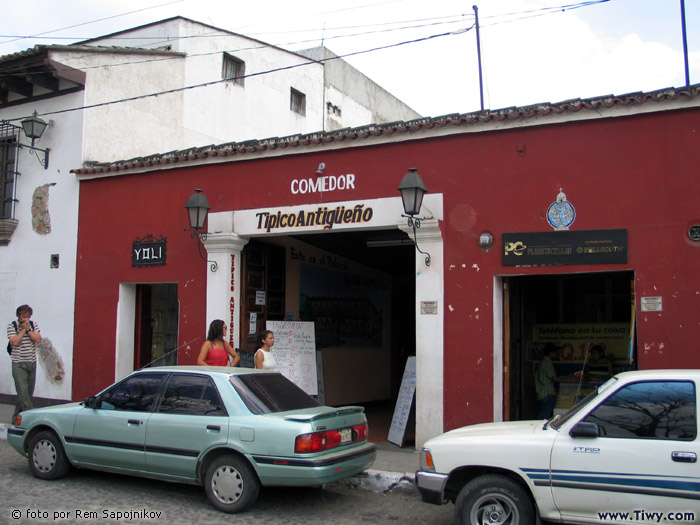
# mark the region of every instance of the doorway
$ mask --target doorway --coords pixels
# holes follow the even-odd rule
[[[582,372],[589,361],[590,349],[598,345],[603,348],[608,359],[613,362],[615,373],[636,368],[636,354],[634,332],[634,271],[623,271],[580,274],[524,276],[503,278],[504,339],[503,420],[524,420],[536,418],[538,405],[534,384],[534,371],[541,358],[544,345],[550,342],[559,348],[559,357],[554,361],[557,376],[570,378],[570,383],[559,384],[556,413],[564,410],[595,386]]]
[[[407,358],[416,354],[415,285],[415,248],[404,232],[387,230],[325,233],[321,235],[302,235],[250,240],[242,252],[241,295],[241,352],[243,361],[260,346],[252,335],[263,329],[267,320],[294,320],[314,323],[316,349],[323,355],[319,363],[323,374],[325,402],[331,405],[360,405],[366,409],[372,442],[386,442]],[[411,420],[406,431],[405,444],[410,447],[415,441],[415,423]]]
[[[176,365],[178,360],[177,355],[179,305],[176,283],[160,283],[158,284],[140,284],[136,285],[134,341],[134,369],[157,366]]]

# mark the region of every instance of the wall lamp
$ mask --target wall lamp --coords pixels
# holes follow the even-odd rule
[[[36,140],[40,139],[46,128],[49,124],[38,117],[36,110],[33,115],[21,121],[21,126],[17,126],[5,120],[0,122],[0,136],[4,137],[10,135],[14,135],[15,130],[22,130],[27,138],[31,140],[31,146],[17,142],[16,147],[21,148],[28,148],[37,158],[40,164],[46,169],[48,169],[50,148],[41,149],[34,146]],[[37,152],[42,152],[44,155],[43,163]]]
[[[410,168],[403,178],[397,189],[400,191],[405,214],[400,215],[408,219],[408,226],[413,228],[415,246],[417,251],[425,256],[425,262],[426,266],[430,266],[431,260],[430,254],[421,250],[418,245],[416,233],[421,224],[421,221],[427,218],[416,217],[420,212],[424,195],[427,191],[422,179],[416,168]]]
[[[194,189],[195,193],[190,196],[185,205],[188,214],[190,229],[183,229],[190,232],[192,239],[196,240],[200,257],[206,262],[211,263],[210,268],[210,272],[216,272],[218,268],[216,261],[210,261],[202,254],[201,245],[208,238],[205,232],[200,233],[199,231],[204,228],[210,206],[207,198],[201,189]]]

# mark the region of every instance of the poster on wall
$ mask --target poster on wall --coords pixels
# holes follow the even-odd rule
[[[536,349],[548,342],[553,343],[560,348],[559,362],[574,366],[573,370],[580,370],[587,359],[588,352],[593,346],[598,345],[602,346],[606,355],[618,369],[630,363],[629,350],[631,338],[631,323],[596,323],[590,324],[580,323],[574,324],[538,324],[534,326],[533,340],[535,344],[531,349],[530,360],[537,361],[541,358]]]
[[[277,370],[310,395],[318,396],[318,390],[315,337],[314,330],[314,323],[310,322],[290,321],[266,321],[266,328],[274,332],[275,342],[273,349]]]

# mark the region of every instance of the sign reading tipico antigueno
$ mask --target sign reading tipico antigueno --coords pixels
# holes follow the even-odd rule
[[[166,253],[167,241],[165,237],[154,238],[151,234],[141,239],[136,239],[132,244],[132,267],[143,266],[166,265]]]
[[[622,264],[627,263],[628,257],[627,229],[610,229],[603,230],[503,233],[502,238],[503,245],[502,264],[506,266],[561,265],[580,264]]]

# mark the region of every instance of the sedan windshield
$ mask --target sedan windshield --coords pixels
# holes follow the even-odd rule
[[[250,411],[255,414],[261,414],[311,408],[320,406],[318,402],[313,399],[295,384],[279,373],[269,373],[267,374],[248,374],[231,376],[230,380],[236,390],[239,394]]]

